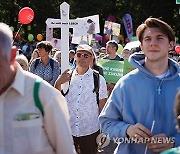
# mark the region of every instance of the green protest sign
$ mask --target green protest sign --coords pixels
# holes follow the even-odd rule
[[[98,65],[100,65],[103,69],[104,76],[107,83],[116,83],[119,79],[119,78],[123,76],[123,72],[124,62],[122,61],[111,60],[103,59],[99,59],[98,61]]]
[[[128,61],[128,59],[124,59],[124,64],[123,75],[124,75],[135,69],[135,67],[131,65]]]

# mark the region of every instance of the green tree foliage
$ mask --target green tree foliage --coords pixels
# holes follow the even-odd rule
[[[137,27],[140,24],[148,17],[152,16],[153,17],[161,17],[165,21],[172,26],[175,32],[178,37],[180,36],[180,18],[179,11],[180,5],[176,5],[175,0],[148,0],[144,1],[140,0],[110,0],[106,1],[102,0],[66,0],[66,2],[70,4],[70,19],[74,19],[78,17],[84,17],[99,14],[100,20],[100,26],[101,34],[103,34],[103,29],[104,23],[108,15],[112,15],[116,17],[116,22],[121,24],[121,34],[125,34],[122,22],[122,18],[124,14],[128,13],[132,16],[133,22],[134,34]],[[3,1],[5,0],[0,0],[0,16],[1,22],[4,22],[14,27],[15,31],[17,31],[21,24],[18,21],[18,13],[20,9],[27,6],[33,9],[35,13],[34,20],[29,24],[32,29],[28,30],[28,25],[23,25],[22,27],[23,35],[26,36],[31,33],[35,36],[40,33],[45,36],[45,31],[46,27],[45,22],[47,18],[60,18],[60,10],[59,5],[65,1],[59,0],[9,0]]]

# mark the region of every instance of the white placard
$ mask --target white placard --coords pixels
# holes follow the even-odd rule
[[[82,20],[75,19],[73,20],[69,19],[69,9],[70,7],[68,3],[64,2],[60,5],[60,18],[62,19],[58,19],[48,18],[46,21],[46,25],[47,23],[48,28],[61,28],[61,61],[61,72],[63,72],[67,69],[69,68],[69,28],[76,28],[81,27],[84,23],[86,21]]]

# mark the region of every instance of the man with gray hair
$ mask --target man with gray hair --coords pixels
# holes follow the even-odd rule
[[[59,91],[58,91],[49,84],[41,79],[41,78],[24,70],[19,66],[15,60],[15,56],[11,56],[12,44],[12,40],[13,36],[9,26],[3,23],[0,23],[0,90],[0,154],[41,154],[39,153],[47,154],[70,154],[75,153],[69,125],[69,116],[66,101]],[[38,98],[40,106],[34,104],[36,104],[33,98],[33,94]],[[35,83],[38,83],[39,89],[35,94]]]

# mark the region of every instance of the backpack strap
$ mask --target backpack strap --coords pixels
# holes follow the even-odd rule
[[[34,69],[36,69],[40,61],[40,58],[37,58],[35,61]]]
[[[65,96],[67,95],[69,91],[69,87],[68,86],[68,90],[64,93],[62,89],[61,92],[64,97]],[[72,75],[73,71],[71,71],[70,76],[69,85],[70,85]]]
[[[35,104],[37,107],[41,112],[44,117],[44,112],[43,107],[39,98],[39,90],[40,84],[42,80],[41,79],[37,79],[34,84],[34,92],[33,97],[34,95],[34,100]]]
[[[50,65],[53,73],[54,67],[54,61],[51,57],[50,60]]]
[[[95,91],[96,93],[96,97],[97,103],[99,106],[99,73],[97,71],[93,70],[94,86],[93,94]]]

